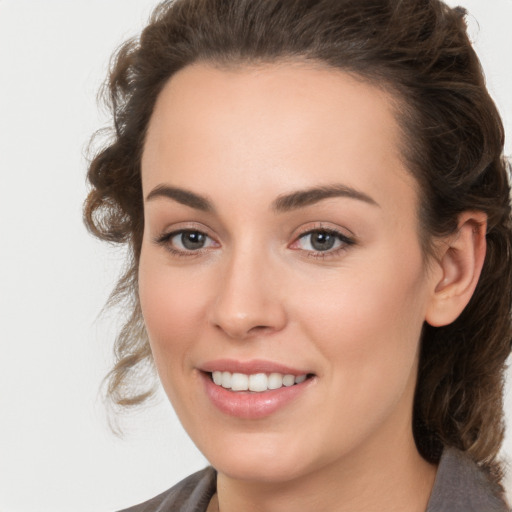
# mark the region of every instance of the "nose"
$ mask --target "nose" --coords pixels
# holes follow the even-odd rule
[[[236,253],[226,262],[224,267],[217,277],[218,291],[211,308],[210,320],[216,329],[223,331],[229,338],[243,340],[254,336],[271,334],[282,330],[288,321],[283,300],[282,288],[277,278],[278,271],[267,258],[250,251]]]

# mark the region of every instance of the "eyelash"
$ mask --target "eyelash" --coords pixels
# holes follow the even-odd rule
[[[174,237],[179,235],[183,235],[187,233],[195,233],[200,235],[204,235],[207,239],[214,240],[210,236],[203,231],[196,229],[181,229],[163,234],[155,238],[154,242],[158,245],[162,246],[174,256],[181,257],[196,257],[201,255],[208,248],[200,248],[196,250],[183,250],[175,248],[170,242]]]
[[[304,250],[308,258],[326,259],[331,257],[335,257],[346,250],[351,246],[355,245],[356,241],[352,238],[347,236],[339,231],[331,228],[316,227],[300,234],[295,240],[292,245],[297,244],[301,239],[314,234],[322,234],[331,236],[340,242],[340,246],[334,249],[329,249],[324,251]]]
[[[339,247],[323,251],[307,250],[302,251],[307,254],[307,258],[312,258],[325,259],[330,257],[334,257],[347,250],[348,248],[356,243],[354,239],[345,235],[339,231],[331,228],[317,227],[306,231],[298,235],[291,245],[298,244],[300,240],[304,239],[305,237],[320,233],[331,236],[341,243]],[[180,229],[172,232],[162,234],[154,239],[155,244],[162,246],[174,256],[181,257],[195,257],[199,256],[209,249],[202,247],[196,250],[191,249],[187,250],[177,249],[169,242],[176,236],[188,233],[195,233],[203,236],[215,242],[207,233],[198,229]],[[302,250],[298,248],[294,249],[291,250]]]

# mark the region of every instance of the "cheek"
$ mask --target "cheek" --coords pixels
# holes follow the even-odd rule
[[[372,279],[356,279],[354,275],[354,280],[345,279],[343,286],[336,286],[303,305],[302,315],[308,338],[315,341],[317,348],[329,363],[323,367],[326,389],[322,396],[323,403],[318,404],[319,410],[327,411],[328,420],[322,417],[323,427],[311,432],[312,440],[319,433],[327,438],[336,439],[343,445],[351,446],[386,424],[401,428],[410,417],[417,374],[418,350],[423,322],[422,280],[391,280],[376,276]]]
[[[185,357],[188,348],[192,346],[191,341],[197,337],[197,332],[205,324],[205,301],[204,286],[200,285],[200,279],[191,278],[189,273],[176,271],[167,266],[145,256],[142,252],[139,270],[139,292],[141,307],[153,354],[157,368],[163,381],[170,366],[187,366]]]
[[[426,290],[420,254],[411,264],[397,261],[396,255],[387,259],[383,258],[361,266],[362,272],[353,267],[348,272],[333,277],[332,282],[326,281],[322,290],[314,294],[302,292],[295,295],[301,298],[299,315],[302,319],[307,337],[317,342],[317,347],[332,364],[328,369],[333,372],[332,378],[344,382],[341,386],[367,397],[369,390],[384,393],[385,383],[403,387],[415,369],[420,338],[425,314]]]

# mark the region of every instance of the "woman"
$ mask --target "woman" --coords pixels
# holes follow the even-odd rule
[[[116,297],[131,299],[132,315],[117,339],[118,362],[110,375],[110,396],[119,406],[140,403],[152,392],[132,383],[154,364],[165,390],[188,434],[213,465],[132,511],[334,510],[425,511],[506,510],[500,486],[501,471],[496,456],[503,438],[502,392],[504,365],[511,348],[511,216],[502,124],[485,87],[480,65],[465,33],[464,12],[434,0],[280,0],[178,0],[161,4],[139,40],[126,43],[117,55],[109,82],[115,126],[114,140],[94,158],[88,174],[92,189],[85,205],[86,224],[99,238],[129,244],[131,265],[115,291]]]

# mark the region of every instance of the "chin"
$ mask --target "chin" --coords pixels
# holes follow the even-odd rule
[[[211,437],[203,453],[216,470],[232,479],[264,483],[284,483],[297,479],[314,470],[321,463],[314,455],[312,448],[306,441],[293,438],[290,433],[275,434],[252,432],[253,433],[233,434],[225,443],[220,439],[213,441]]]
[[[212,460],[212,465],[216,470],[232,479],[246,481],[264,483],[284,483],[294,480],[307,472],[306,468],[301,467],[297,461],[291,462],[284,460],[278,455],[262,458],[258,453],[251,457],[219,457],[217,463]]]

